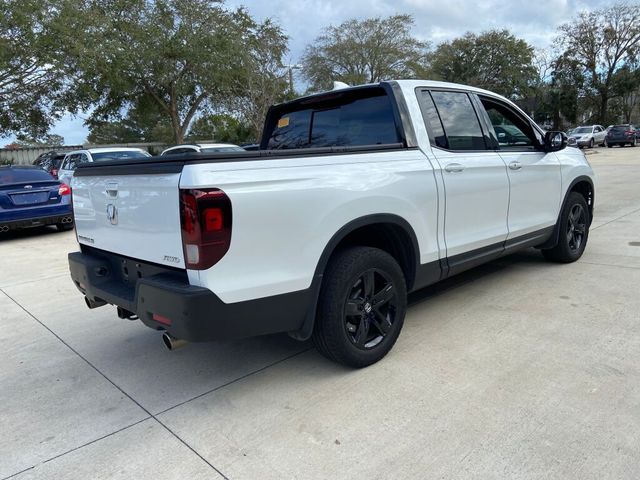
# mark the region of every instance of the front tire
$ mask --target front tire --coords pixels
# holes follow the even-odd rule
[[[397,339],[403,324],[406,311],[407,295],[404,274],[395,259],[383,250],[367,247],[352,247],[334,254],[326,269],[320,294],[313,335],[313,341],[316,347],[325,357],[349,367],[360,368],[368,366],[380,360],[391,350]]]
[[[559,219],[559,227],[558,242],[553,248],[542,250],[543,254],[548,260],[561,263],[569,263],[574,262],[582,256],[587,243],[589,232],[589,228],[591,221],[590,214],[586,199],[580,194],[576,192],[572,192],[567,199]]]
[[[592,138],[589,143],[589,148],[592,149],[594,148],[594,139]]]

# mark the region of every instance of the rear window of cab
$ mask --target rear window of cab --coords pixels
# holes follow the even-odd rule
[[[402,142],[396,126],[392,102],[383,88],[368,88],[326,94],[275,108],[268,120],[265,133],[267,141],[263,148],[272,149],[287,149],[342,146],[360,146],[393,144]]]

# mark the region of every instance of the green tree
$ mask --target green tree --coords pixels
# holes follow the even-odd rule
[[[589,88],[593,90],[598,99],[598,118],[602,123],[606,123],[609,100],[612,96],[614,74],[626,61],[634,59],[637,54],[640,43],[640,5],[636,4],[618,3],[608,8],[589,12],[581,12],[576,20],[562,25],[559,29],[559,43],[566,51],[565,55],[572,58],[582,69],[587,79]]]
[[[256,140],[251,127],[234,117],[227,114],[215,114],[199,117],[194,121],[186,140],[191,142],[204,141],[224,142],[238,144]]]
[[[136,99],[125,114],[114,119],[106,120],[99,118],[91,117],[84,123],[89,129],[87,140],[90,144],[111,144],[145,142],[159,142],[167,144],[172,143],[174,138],[171,123],[159,108],[153,99],[144,95]]]
[[[0,138],[15,133],[36,137],[44,135],[54,120],[60,116],[61,110],[54,107],[62,86],[61,76],[56,66],[56,55],[57,41],[51,30],[51,26],[57,14],[50,1],[44,0],[2,0],[0,4]]]
[[[226,8],[221,1],[209,0],[87,0],[81,3],[65,0],[65,13],[70,22],[64,32],[68,64],[76,86],[75,95],[81,99],[80,106],[96,106],[91,120],[112,120],[122,116],[122,112],[142,97],[151,99],[170,124],[175,142],[182,143],[192,121],[200,113],[217,110],[236,93],[233,89],[238,87],[237,79],[249,53],[247,46],[252,44],[262,26],[254,21],[244,9],[232,10]]]
[[[612,80],[612,93],[615,99],[615,104],[622,116],[625,123],[631,123],[632,115],[640,100],[640,71],[636,63],[627,63],[614,73]]]
[[[585,79],[582,70],[577,62],[572,57],[565,55],[560,55],[552,64],[551,80],[549,84],[547,103],[552,116],[554,128],[562,128],[565,122],[573,125],[577,122],[580,108],[579,101],[582,96],[584,100],[584,87]]]
[[[288,40],[279,27],[269,20],[255,29],[255,34],[247,40],[247,55],[245,55],[233,88],[234,94],[230,96],[229,108],[247,124],[248,130],[243,141],[251,139],[256,141],[260,138],[268,109],[274,104],[287,100],[292,99],[295,94],[289,90],[288,79],[288,69],[282,64],[282,59],[288,50]]]
[[[430,72],[433,77],[440,80],[466,84],[487,89],[511,98],[520,98],[527,94],[530,83],[536,79],[536,69],[533,64],[534,50],[527,42],[516,37],[507,30],[491,30],[480,34],[468,32],[463,36],[437,46],[430,56]]]
[[[17,145],[21,147],[54,147],[63,146],[65,142],[64,137],[60,135],[56,134],[45,134],[37,137],[33,137],[25,134],[18,134],[14,145]]]
[[[333,81],[341,81],[351,85],[367,83],[396,78],[414,78],[424,67],[428,45],[413,37],[410,30],[414,23],[411,15],[395,15],[385,18],[373,18],[360,21],[355,19],[349,20],[337,26],[328,26],[312,44],[307,46],[302,61],[304,77],[310,82],[312,90],[323,90],[331,88]]]

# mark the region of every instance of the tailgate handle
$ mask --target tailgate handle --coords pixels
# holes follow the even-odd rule
[[[117,197],[118,193],[118,184],[114,182],[115,183],[108,183],[106,186],[106,192],[109,196],[114,198]]]

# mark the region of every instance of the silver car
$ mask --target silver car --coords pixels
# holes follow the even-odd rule
[[[72,151],[66,155],[58,172],[58,177],[61,182],[70,185],[71,179],[77,166],[83,163],[108,160],[141,158],[148,157],[152,157],[149,153],[139,148],[112,147],[112,148],[103,147],[101,148],[93,148],[82,150]]]
[[[580,126],[574,129],[570,134],[568,140],[568,144],[572,146],[593,148],[596,145],[604,146],[605,144],[606,130],[600,125],[592,125],[590,126]]]

